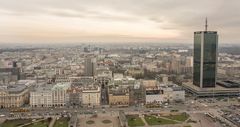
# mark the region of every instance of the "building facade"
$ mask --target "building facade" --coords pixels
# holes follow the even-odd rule
[[[85,74],[83,75],[88,76],[94,76],[96,69],[97,63],[96,62],[96,58],[86,58],[84,64],[85,69],[84,67],[84,72]]]
[[[59,83],[55,85],[54,85],[52,89],[51,90],[52,92],[53,106],[65,106],[68,102],[69,104],[69,96],[67,90],[70,89],[71,85],[70,83]]]
[[[112,106],[116,106],[120,107],[129,106],[129,88],[125,88],[120,87],[116,88],[109,89],[108,95],[109,99],[109,105]]]
[[[35,90],[31,92],[30,93],[30,106],[33,107],[52,107],[53,103],[52,91],[51,90],[52,86],[43,86],[35,88]]]
[[[135,86],[130,86],[130,90],[129,94],[130,92],[130,96],[129,100],[130,99],[129,101],[130,105],[135,105],[139,104],[140,105],[144,105],[146,100],[144,99],[146,99],[145,94],[145,87],[140,83],[142,82],[135,82],[137,83],[133,85]]]
[[[100,105],[101,95],[101,90],[99,86],[94,86],[90,87],[85,87],[82,91],[82,104],[86,106],[96,106]]]
[[[69,96],[69,101],[68,105],[75,106],[80,106],[82,102],[82,95],[81,97],[82,93],[81,95],[82,90],[80,88],[72,86],[71,89],[70,88],[67,92]]]
[[[163,88],[163,95],[162,93],[163,98],[163,102],[181,102],[185,101],[185,91],[180,88],[180,87],[177,88],[171,87],[167,88]]]
[[[216,81],[216,75],[217,67],[216,69],[217,63],[217,55],[218,39],[218,35],[216,31],[209,31],[205,30],[207,31],[202,31],[194,32],[194,55],[193,74],[193,84],[201,88],[214,87],[215,87]]]
[[[0,108],[7,108],[20,107],[25,104],[28,104],[29,102],[29,91],[25,85],[13,85],[11,86],[5,86],[0,88]]]
[[[157,88],[147,88],[146,91],[146,104],[162,104],[160,103],[164,102],[164,100],[163,91],[156,87]]]
[[[3,80],[3,83],[7,83],[11,81],[15,81],[20,80],[20,71],[21,73],[20,68],[16,67],[12,67],[10,68],[0,68],[0,80]]]

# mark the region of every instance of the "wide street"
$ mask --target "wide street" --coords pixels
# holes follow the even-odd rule
[[[93,107],[74,108],[72,107],[59,107],[39,108],[35,108],[25,107],[23,108],[29,110],[25,112],[12,112],[11,110],[7,109],[0,109],[0,122],[3,122],[4,119],[8,119],[31,118],[35,118],[63,116],[72,116],[72,114],[76,114],[80,117],[81,116],[85,117],[90,115],[97,114],[104,114],[110,116],[118,116],[121,110],[125,112],[125,114],[147,114],[156,113],[154,114],[161,113],[181,112],[185,112],[191,116],[192,119],[199,120],[201,124],[197,124],[196,127],[200,127],[204,125],[206,127],[208,127],[209,122],[210,123],[215,123],[210,125],[215,126],[219,126],[219,122],[212,122],[211,118],[207,118],[205,114],[209,113],[212,114],[222,120],[231,125],[232,123],[223,118],[222,115],[221,109],[225,107],[230,105],[234,105],[238,104],[238,101],[231,99],[233,100],[225,102],[227,101],[214,100],[210,98],[206,99],[200,99],[196,100],[191,98],[187,98],[189,99],[186,99],[185,103],[174,103],[162,105],[160,108],[153,108],[139,107],[133,106],[122,108],[105,106]]]

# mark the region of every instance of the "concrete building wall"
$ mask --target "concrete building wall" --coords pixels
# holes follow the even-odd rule
[[[110,105],[114,106],[112,105],[121,106],[129,106],[129,94],[123,95],[117,95],[109,94],[109,105]]]
[[[30,95],[30,106],[33,107],[51,107],[53,105],[52,101],[53,103],[52,96],[52,92],[50,91],[47,91],[43,92],[31,92]]]
[[[156,95],[146,95],[146,104],[156,103],[161,104],[164,100],[163,95],[159,94],[154,94]]]
[[[100,105],[100,100],[101,96],[100,91],[92,92],[84,92],[83,90],[82,95],[82,104],[85,105],[93,106]]]
[[[53,92],[52,90],[53,104],[55,106],[65,106],[68,101],[69,98],[66,90],[54,90]]]
[[[22,107],[21,106],[28,103],[29,99],[29,93],[28,89],[25,89],[25,90],[19,93],[13,93],[15,94],[4,92],[5,91],[0,91],[0,108],[18,107]]]

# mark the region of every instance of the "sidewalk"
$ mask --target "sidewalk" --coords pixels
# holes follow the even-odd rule
[[[17,126],[19,127],[23,127],[37,122],[45,120],[46,119],[40,119],[29,123],[27,123],[23,125]]]
[[[56,120],[56,117],[52,117],[52,119],[49,125],[49,127],[53,127]]]

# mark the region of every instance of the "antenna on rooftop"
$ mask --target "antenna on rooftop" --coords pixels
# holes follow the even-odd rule
[[[207,16],[205,22],[205,31],[207,31],[208,24],[207,20]]]

